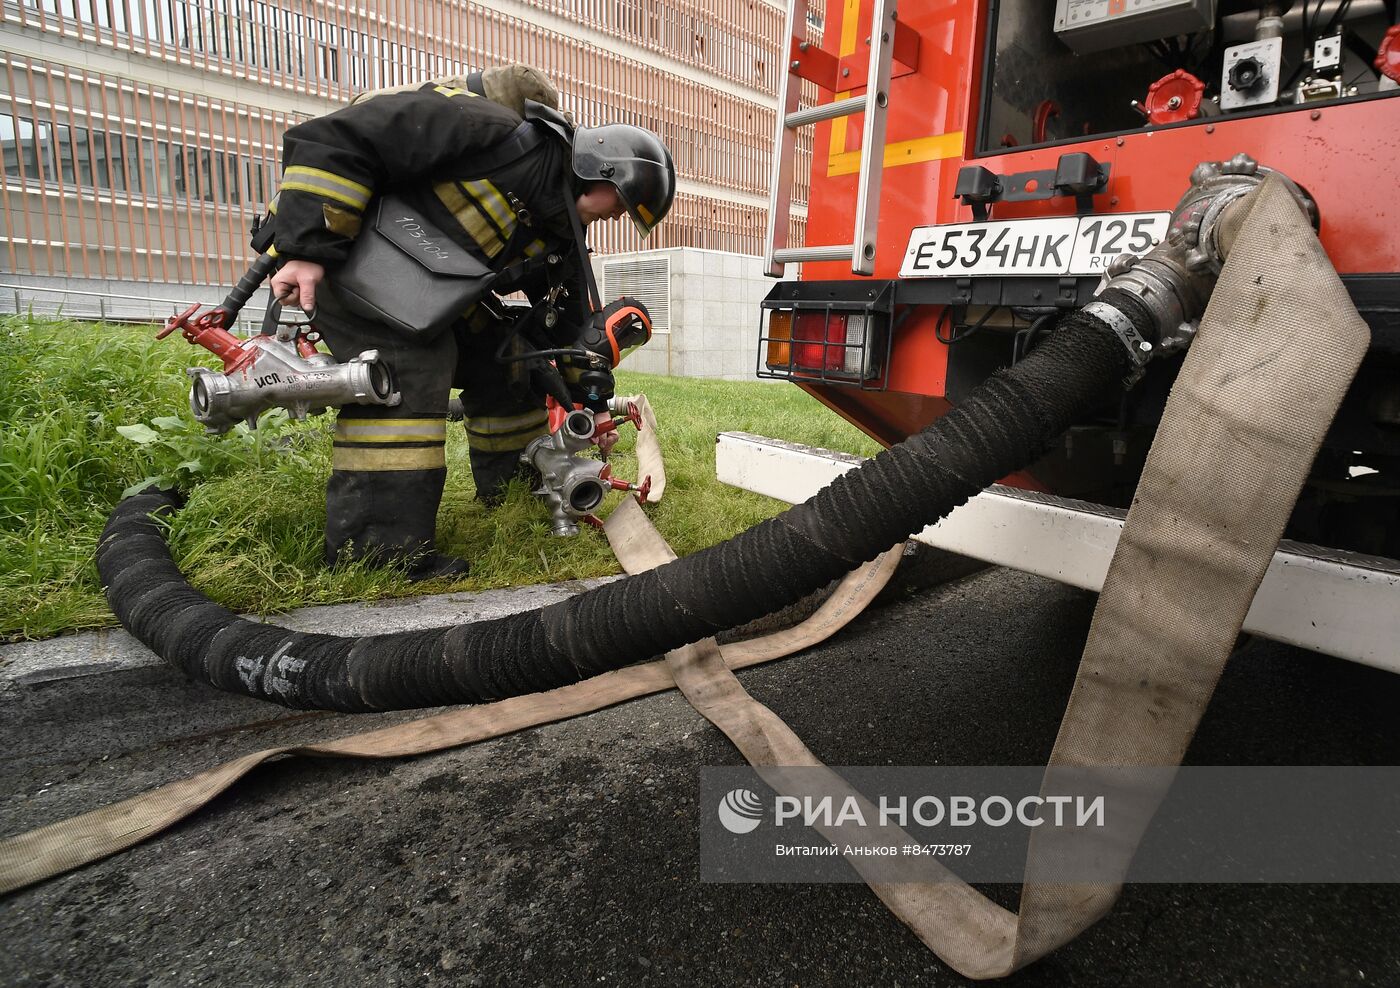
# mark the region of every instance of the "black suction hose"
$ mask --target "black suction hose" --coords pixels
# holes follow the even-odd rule
[[[113,511],[101,541],[96,562],[113,611],[131,633],[184,673],[225,690],[296,707],[357,712],[479,702],[554,688],[655,656],[781,608],[831,581],[949,513],[992,482],[1031,463],[1077,418],[1114,397],[1129,368],[1126,348],[1103,321],[1077,311],[1065,317],[1042,345],[1009,370],[1000,371],[934,424],[841,477],[806,502],[719,545],[533,612],[453,627],[356,638],[298,632],[241,618],[190,587],[172,560],[158,517],[178,507],[174,494],[149,492],[127,499]],[[1113,288],[1104,293],[1146,333],[1152,320],[1135,297]]]

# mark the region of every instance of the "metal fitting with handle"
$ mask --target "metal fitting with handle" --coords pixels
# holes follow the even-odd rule
[[[520,457],[541,475],[541,486],[536,492],[550,508],[553,534],[560,536],[577,535],[579,521],[589,519],[602,502],[609,488],[607,481],[601,477],[605,464],[599,460],[577,455],[593,445],[595,426],[593,413],[576,408],[565,415],[561,424],[551,432],[532,441]]]
[[[350,403],[395,406],[401,401],[389,367],[381,361],[377,350],[365,350],[344,364],[316,349],[319,336],[309,324],[294,324],[291,331],[242,339],[227,331],[239,312],[277,262],[274,251],[259,256],[222,304],[198,315],[199,303],[170,318],[156,337],[162,339],[179,329],[187,342],[207,349],[224,361],[222,373],[201,366],[186,369],[192,381],[189,399],[192,415],[212,433],[224,433],[244,419],[255,428],[259,414],[274,407],[284,407],[295,420]]]
[[[550,509],[553,535],[570,536],[578,534],[579,521],[601,528],[602,522],[593,513],[601,504],[606,493],[611,490],[634,491],[644,503],[652,483],[649,477],[637,484],[612,477],[610,464],[581,454],[595,445],[601,432],[617,429],[619,422],[629,421],[641,429],[641,416],[635,406],[617,409],[619,416],[604,426],[598,426],[593,412],[581,407],[566,411],[551,399],[547,403],[551,412],[551,432],[533,440],[521,455],[521,459],[540,474],[541,486],[536,492]]]
[[[188,368],[187,373],[193,379],[189,399],[193,416],[215,434],[224,432],[244,419],[253,424],[262,412],[275,407],[285,408],[293,419],[303,419],[309,414],[322,414],[327,408],[350,404],[398,405],[401,396],[394,388],[392,374],[376,350],[366,350],[343,364],[305,344],[312,352],[298,352],[304,333],[295,344],[265,336],[254,337],[242,345],[253,359],[238,370],[222,373],[201,367]]]

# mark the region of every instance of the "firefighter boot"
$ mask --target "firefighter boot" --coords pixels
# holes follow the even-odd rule
[[[476,498],[490,507],[497,507],[504,501],[510,480],[518,478],[525,480],[532,490],[540,485],[541,479],[537,471],[521,460],[522,449],[490,452],[469,448],[469,457],[472,475],[476,490]]]
[[[504,499],[508,483],[515,478],[525,479],[532,489],[539,485],[540,479],[536,470],[520,460],[521,454],[531,441],[548,431],[548,417],[544,407],[531,407],[532,402],[508,401],[493,405],[492,414],[475,414],[478,406],[463,392],[464,403],[468,404],[466,426],[469,448],[469,458],[477,499],[494,508]]]
[[[325,559],[328,566],[344,558],[403,567],[412,580],[464,575],[468,570],[466,561],[436,553],[434,541],[436,519],[446,476],[445,454],[446,404],[457,347],[451,332],[428,340],[406,339],[342,307],[332,291],[324,291],[317,323],[336,356],[368,347],[378,347],[393,370],[403,400],[399,406],[344,405],[335,424],[331,475],[327,485]]]
[[[347,418],[360,410],[360,405],[345,408],[337,424],[332,473],[327,488],[326,561],[329,566],[342,558],[404,566],[411,580],[464,575],[470,570],[467,561],[437,553],[433,547],[436,518],[446,475],[445,466],[426,466],[431,459],[441,463],[442,444],[407,447],[385,444],[355,446],[350,443],[393,429],[413,428],[442,434],[443,419],[399,420]]]

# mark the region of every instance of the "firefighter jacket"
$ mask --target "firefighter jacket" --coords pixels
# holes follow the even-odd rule
[[[294,126],[284,134],[283,181],[275,203],[274,245],[280,257],[316,261],[326,266],[333,286],[335,265],[344,259],[375,194],[393,192],[403,197],[448,236],[501,274],[491,289],[502,294],[520,290],[537,303],[554,282],[563,284],[555,343],[569,343],[589,313],[588,300],[572,238],[566,197],[575,195],[570,146],[553,134],[520,157],[484,171],[472,163],[507,141],[523,120],[516,112],[467,90],[429,83],[416,90],[385,94]]]

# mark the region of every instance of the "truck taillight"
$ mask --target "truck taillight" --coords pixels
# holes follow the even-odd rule
[[[819,311],[803,312],[799,311],[796,316],[793,338],[793,366],[803,369],[829,371],[861,377],[865,368],[867,317],[864,313],[831,312]]]
[[[769,315],[767,342],[766,365],[771,368],[789,368],[792,362],[791,349],[793,314],[791,310],[772,310]]]
[[[782,282],[765,298],[760,323],[757,376],[858,387],[864,390],[884,390],[887,385],[885,370],[891,346],[892,289],[877,293],[864,292],[857,298],[790,298],[799,283]]]
[[[796,367],[809,370],[835,370],[841,367],[841,346],[844,342],[845,328],[845,314],[817,311],[803,312],[799,311],[796,315],[793,334],[794,344],[793,362]]]
[[[845,373],[858,375],[863,378],[873,376],[873,369],[869,356],[867,332],[872,320],[869,315],[852,313],[846,317],[841,369]]]

